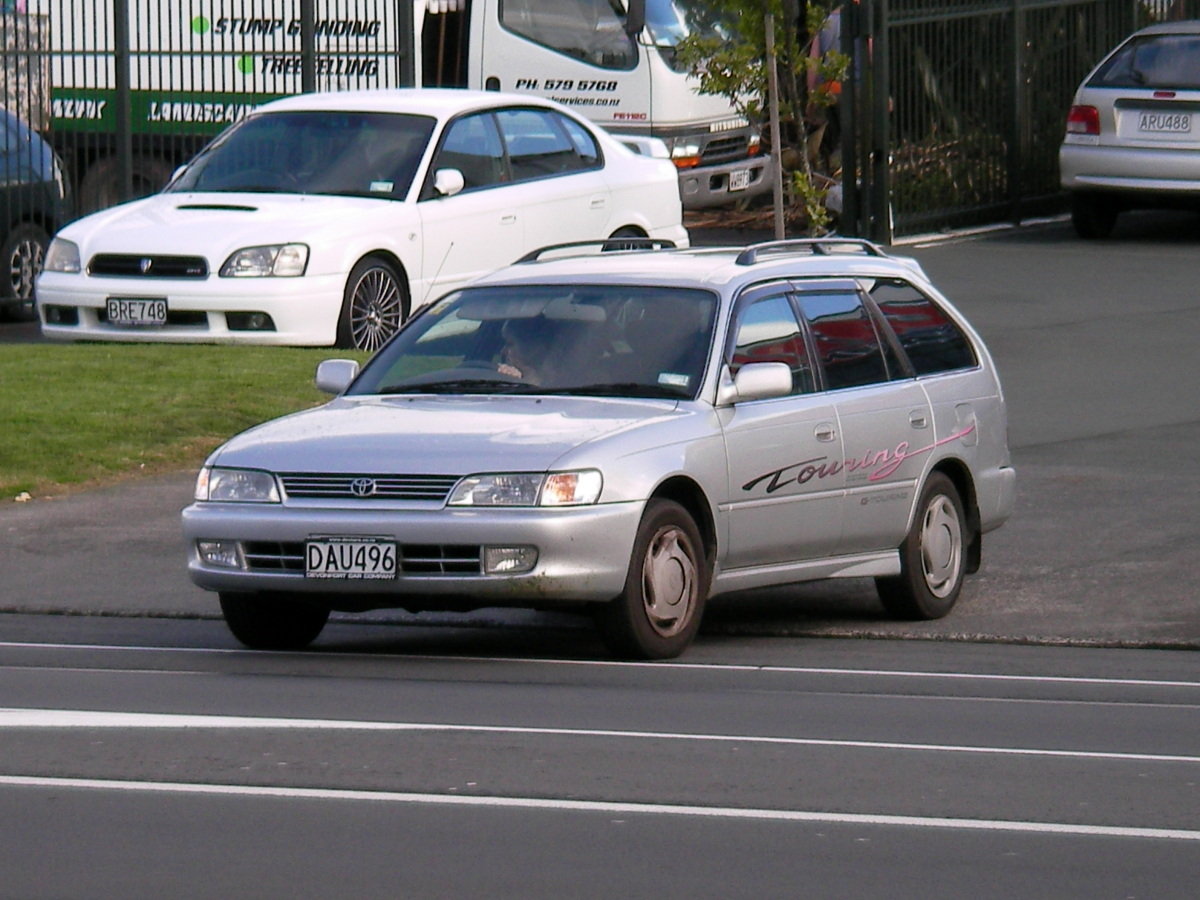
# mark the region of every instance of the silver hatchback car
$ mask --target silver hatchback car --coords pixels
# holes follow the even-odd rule
[[[347,360],[325,360],[317,370],[317,386],[338,396],[326,405],[260,425],[230,440],[207,459],[183,521],[193,582],[218,594],[233,635],[252,648],[298,647],[315,640],[331,611],[450,609],[509,606],[592,612],[611,651],[635,659],[676,657],[694,638],[708,597],[743,589],[833,577],[874,577],[884,610],[910,620],[942,617],[956,604],[965,576],[980,567],[982,535],[1007,519],[1015,499],[1004,398],[991,358],[978,336],[911,259],[897,258],[864,241],[827,239],[771,243],[748,248],[595,252],[579,247],[540,253],[442,298],[416,316],[362,368]]]
[[[1060,150],[1061,186],[1071,193],[1073,225],[1083,238],[1104,238],[1110,235],[1119,212],[1129,209],[1163,207],[1200,208],[1200,21],[1179,21],[1151,26],[1134,33],[1101,62],[1078,87],[1067,121],[1065,138]]]

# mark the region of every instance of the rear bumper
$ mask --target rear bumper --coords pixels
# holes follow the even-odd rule
[[[1100,191],[1133,195],[1158,195],[1183,199],[1194,196],[1200,201],[1200,153],[1194,150],[1169,149],[1138,147],[1111,147],[1074,143],[1063,143],[1059,154],[1061,186],[1069,191]]]

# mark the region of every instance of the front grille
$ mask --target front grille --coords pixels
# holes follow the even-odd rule
[[[728,136],[712,138],[704,147],[702,153],[702,165],[712,165],[740,160],[747,157],[748,143],[746,134],[736,134]]]
[[[334,475],[310,473],[290,473],[279,476],[288,498],[411,501],[444,502],[459,479],[455,476],[431,475]]]
[[[89,274],[95,276],[107,276],[153,278],[206,278],[209,273],[207,262],[203,257],[145,254],[98,254],[91,259],[88,268]]]
[[[406,575],[427,576],[474,576],[482,574],[481,549],[478,545],[446,545],[400,544],[398,559],[400,571]],[[247,569],[254,572],[303,572],[305,568],[305,545],[300,542],[285,542],[249,541],[242,544]]]

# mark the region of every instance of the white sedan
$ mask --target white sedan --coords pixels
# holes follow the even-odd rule
[[[36,292],[44,336],[69,340],[212,342],[377,349],[412,312],[432,299],[549,243],[640,236],[687,245],[675,168],[668,159],[638,153],[560,105],[532,97],[458,90],[416,89],[310,94],[268,103],[225,132],[176,176],[162,193],[87,216],[63,229],[52,242]]]

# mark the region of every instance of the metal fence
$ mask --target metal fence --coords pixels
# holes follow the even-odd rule
[[[1072,95],[1085,74],[1130,31],[1156,20],[1185,18],[1200,13],[1198,0],[880,0],[860,0],[842,38],[860,76],[848,102],[855,107],[844,133],[846,207],[842,230],[889,242],[894,233],[910,233],[976,223],[1015,220],[1065,207],[1058,183],[1057,155]]]

